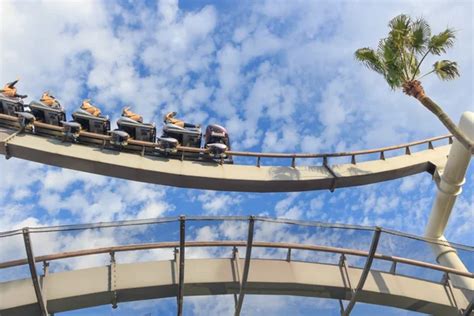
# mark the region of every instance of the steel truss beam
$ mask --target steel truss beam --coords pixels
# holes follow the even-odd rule
[[[470,302],[466,309],[463,313],[463,316],[467,316],[471,315],[471,314],[474,310],[474,297]]]
[[[254,228],[254,222],[255,220],[253,216],[250,216],[249,221],[248,235],[246,249],[246,254],[242,278],[240,283],[240,287],[239,294],[236,306],[234,315],[239,316],[242,308],[244,296],[244,292],[248,277],[250,265],[252,248],[253,244]]]
[[[183,305],[184,283],[185,261],[185,216],[180,216],[180,233],[179,256],[179,275],[177,299],[177,306],[178,304],[177,313],[178,316],[182,316],[183,312]]]
[[[380,237],[382,231],[380,227],[376,227],[374,233],[371,244],[368,256],[362,273],[356,288],[352,293],[351,299],[349,303],[342,313],[343,316],[348,316],[351,312],[356,303],[357,297],[360,293],[364,285],[371,267]]]
[[[36,268],[35,263],[35,258],[33,254],[32,243],[29,232],[29,228],[23,228],[23,236],[27,258],[28,263],[35,292],[41,315],[44,316],[48,316],[47,306],[43,294]]]

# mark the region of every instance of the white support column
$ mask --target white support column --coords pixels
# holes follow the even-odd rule
[[[462,191],[462,186],[465,181],[465,175],[471,159],[471,155],[460,142],[454,139],[446,165],[441,175],[437,179],[438,191],[425,232],[425,237],[438,239],[446,245],[433,245],[433,249],[437,257],[437,261],[442,265],[465,271],[467,270],[454,249],[450,247],[443,235],[457,197]],[[460,128],[470,139],[474,139],[474,112],[464,112],[459,123]],[[468,278],[451,275],[453,285],[465,287],[474,290],[474,280]]]

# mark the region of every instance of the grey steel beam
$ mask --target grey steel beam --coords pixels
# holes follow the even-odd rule
[[[183,305],[184,283],[185,261],[185,216],[180,216],[180,234],[179,257],[179,275],[177,299],[177,315],[180,316],[183,314]]]
[[[239,294],[236,306],[234,315],[239,316],[242,308],[244,296],[244,292],[248,277],[250,266],[252,248],[253,244],[254,228],[254,222],[255,220],[253,216],[250,216],[249,221],[248,235],[246,249],[246,254],[242,278],[240,283],[240,287]]]
[[[110,255],[109,276],[109,289],[112,294],[112,301],[111,299],[112,308],[115,309],[118,307],[117,304],[117,296],[116,285],[117,281],[116,272],[116,263],[115,252],[111,250]]]
[[[328,161],[328,157],[324,156],[323,159],[323,165],[333,178],[332,177],[332,182],[330,188],[329,187],[330,192],[334,192],[334,191],[336,187],[336,182],[338,178],[338,177],[332,168],[329,166]]]
[[[341,254],[338,265],[340,269],[341,273],[341,276],[344,283],[344,286],[349,288],[351,292],[351,294],[354,290],[352,287],[352,286],[348,271],[348,266],[346,261],[347,261],[345,254]]]
[[[357,300],[357,297],[361,292],[366,280],[370,270],[374,257],[378,244],[380,237],[382,231],[380,227],[376,227],[372,240],[368,256],[362,273],[355,291],[353,291],[351,299],[349,303],[342,314],[344,316],[350,315],[351,312]]]
[[[232,252],[232,258],[235,264],[235,276],[239,283],[239,289],[240,287],[241,281],[240,270],[241,272],[239,261],[240,260],[239,255],[238,247],[234,246]],[[234,306],[237,306],[238,302],[238,293],[234,293],[233,298],[234,296]]]
[[[472,312],[473,314],[474,306],[474,297],[470,302],[466,309],[464,310],[463,315],[463,316],[467,316],[471,315]]]
[[[23,228],[23,236],[27,258],[31,276],[31,279],[33,283],[34,289],[41,315],[43,316],[47,316],[48,314],[46,302],[44,298],[42,290],[36,268],[35,263],[35,258],[33,252],[31,239],[28,228]]]

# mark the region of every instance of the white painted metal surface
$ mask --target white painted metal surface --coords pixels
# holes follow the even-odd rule
[[[182,187],[231,191],[262,192],[284,192],[329,189],[367,184],[394,179],[427,171],[433,172],[436,168],[445,164],[449,145],[442,146],[414,153],[389,158],[364,162],[331,165],[331,171],[323,166],[302,166],[290,167],[278,166],[222,165],[216,163],[180,160],[154,156],[140,156],[139,154],[99,149],[101,148],[63,142],[57,139],[25,134],[18,135],[9,140],[5,148],[5,140],[13,131],[2,129],[0,133],[0,154],[6,154],[6,148],[10,156],[71,169],[144,182]]]
[[[438,263],[450,267],[463,271],[468,271],[458,256],[455,250],[450,247],[443,235],[458,195],[462,192],[462,186],[465,181],[465,175],[471,159],[471,155],[460,142],[455,139],[451,147],[446,165],[442,171],[440,170],[434,175],[437,181],[438,191],[432,209],[425,233],[425,237],[437,239],[446,242],[446,246],[437,245],[433,245],[433,249],[437,258]],[[462,116],[460,122],[459,127],[470,139],[474,139],[474,112],[465,112]],[[474,280],[454,275],[451,276],[453,284],[474,290]]]
[[[43,278],[47,297],[48,311],[52,313],[112,303],[113,295],[116,290],[117,303],[141,299],[175,297],[177,288],[176,265],[175,261],[158,261],[152,262],[125,264],[116,264],[113,277],[114,287],[110,287],[110,270],[108,266],[50,274]],[[266,294],[293,295],[340,299],[349,299],[352,293],[338,265],[301,262],[289,262],[281,260],[265,260],[253,259],[250,268],[245,290],[245,294]],[[453,288],[454,301],[450,292],[440,284],[383,272],[371,271],[357,300],[361,302],[390,306],[437,315],[455,315],[459,308],[465,308],[474,295],[472,291]],[[237,276],[234,259],[186,259],[186,273],[184,279],[184,296],[234,294],[239,292],[239,279],[243,275]],[[30,279],[0,283],[0,310],[2,316],[21,315],[37,315],[36,297]],[[347,267],[349,279],[354,285],[360,277],[362,269]],[[240,259],[239,265],[244,267],[244,259]]]
[[[173,159],[100,149],[100,148],[62,142],[56,139],[27,134],[21,134],[11,137],[13,131],[0,128],[0,153],[19,158],[72,169],[145,182],[184,187],[230,191],[281,192],[339,188],[378,182],[397,178],[425,171],[434,172],[439,189],[426,230],[427,237],[445,241],[445,245],[433,246],[439,263],[457,270],[467,271],[455,251],[444,238],[443,234],[456,199],[464,182],[464,178],[471,156],[456,139],[452,146],[444,146],[390,158],[364,162],[326,166],[301,166],[297,167],[230,165]],[[453,313],[469,303],[473,296],[474,282],[472,278],[450,275],[452,283],[465,289],[454,288],[454,297],[444,298],[438,295],[447,295],[446,286],[434,283],[378,272],[371,271],[367,284],[360,296],[360,301],[387,305],[441,315]],[[111,271],[106,268],[94,268],[86,271],[82,270],[53,274],[45,278],[48,306],[50,312],[106,304],[111,300],[110,288],[104,291],[101,284],[104,271]],[[304,295],[348,299],[351,290],[345,286],[327,284],[317,278],[302,284],[298,279],[286,279],[285,269],[280,270],[267,280],[258,279],[269,269],[278,268],[282,262],[275,260],[260,261],[252,259],[252,268],[257,261],[258,273],[253,280],[251,269],[248,284],[248,293],[269,294]],[[1,315],[17,315],[34,312],[38,309],[32,284],[25,279],[0,284],[0,305]],[[170,283],[155,283],[148,288],[141,283],[131,287],[126,285],[116,291],[121,294],[117,301],[175,296],[176,279]],[[239,284],[234,288],[235,279],[231,280],[212,279],[212,272],[208,272],[208,280],[195,283],[187,272],[185,279],[186,289],[184,295],[221,294],[238,293]],[[87,289],[80,293],[61,293],[56,298],[53,294],[56,287],[60,288],[73,281],[87,280]],[[459,126],[474,140],[474,112],[465,112]],[[322,264],[286,262],[291,268],[290,277],[295,277],[295,266],[311,275],[314,264],[319,269],[330,269]],[[226,259],[188,260],[186,265],[198,266],[197,270],[207,270],[201,264],[213,266],[217,264],[225,266]],[[431,298],[418,297],[412,288],[420,292],[428,292]],[[131,264],[129,273],[141,273],[133,269],[142,264]],[[359,269],[352,269],[356,281],[360,277]],[[337,274],[327,272],[330,279],[337,279]],[[279,277],[285,279],[283,287],[278,281]],[[32,304],[26,301],[33,294]],[[16,298],[13,292],[23,294]],[[312,287],[312,291],[308,294],[307,287]],[[18,305],[10,305],[20,299]],[[445,159],[449,150],[449,160]],[[321,291],[313,291],[320,286]],[[375,274],[381,279],[378,283]],[[383,282],[385,288],[379,288]],[[377,287],[372,288],[374,281]]]

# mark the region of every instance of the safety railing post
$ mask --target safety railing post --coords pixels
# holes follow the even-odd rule
[[[183,312],[183,305],[184,283],[185,261],[185,216],[181,215],[179,220],[180,222],[180,234],[179,257],[179,269],[178,284],[177,303],[178,307],[177,314],[178,316],[182,316]]]
[[[232,252],[232,258],[235,265],[235,275],[237,280],[239,284],[239,290],[240,288],[241,283],[240,270],[241,272],[240,266],[239,259],[240,261],[238,247],[234,246]],[[234,293],[234,305],[237,306],[238,302],[238,293]]]
[[[474,310],[474,297],[470,302],[465,310],[464,310],[462,315],[465,316],[467,316],[471,315],[471,314]]]
[[[344,310],[342,314],[344,316],[350,315],[351,312],[357,300],[357,297],[360,293],[364,285],[371,267],[381,234],[381,228],[376,226],[372,240],[368,256],[363,270],[356,289],[352,293],[351,299],[348,305]]]
[[[397,265],[397,261],[393,261],[391,265],[390,272],[390,273],[395,275],[396,273]]]
[[[254,228],[254,220],[255,222],[254,216],[250,216],[249,221],[248,235],[246,249],[246,254],[243,272],[241,281],[240,286],[239,294],[236,306],[234,315],[239,316],[242,308],[244,296],[244,292],[248,277],[250,265],[252,248],[253,244]]]
[[[109,276],[109,291],[110,289],[112,299],[111,300],[112,308],[115,309],[118,307],[117,302],[117,297],[118,299],[116,288],[117,288],[116,284],[117,280],[116,273],[116,262],[115,253],[116,252],[112,251],[108,254],[110,255]]]
[[[287,253],[286,261],[289,262],[291,262],[292,254],[292,248],[288,248]]]
[[[31,237],[29,233],[29,229],[24,227],[22,231],[27,257],[27,259],[34,288],[35,293],[40,310],[42,316],[48,316],[47,305],[45,299],[43,295],[42,288],[40,284],[38,275],[35,264],[35,258],[33,253]]]

